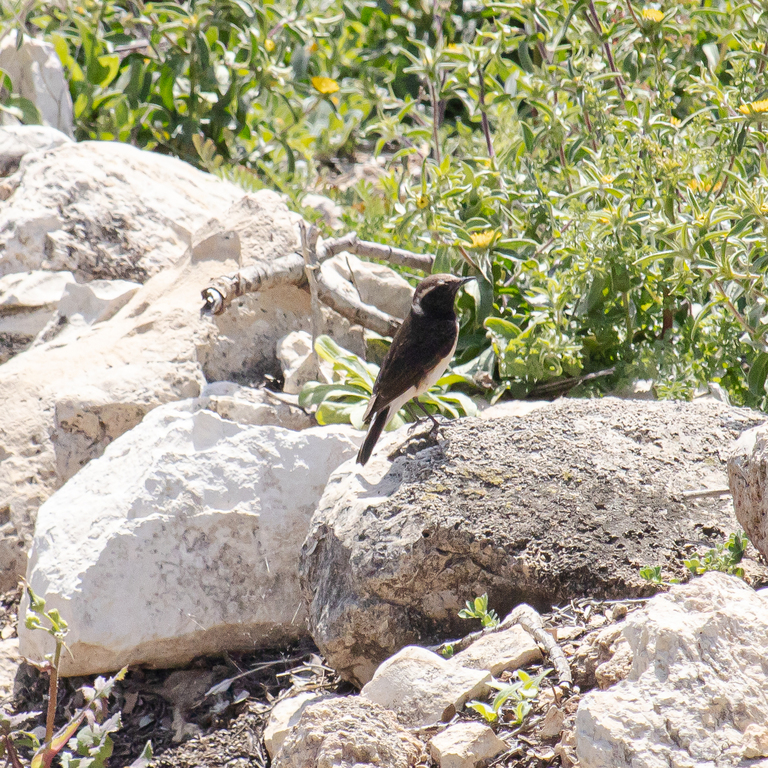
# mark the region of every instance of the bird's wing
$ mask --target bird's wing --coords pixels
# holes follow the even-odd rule
[[[373,415],[400,397],[410,389],[419,390],[419,386],[427,377],[429,373],[452,353],[457,335],[456,318],[447,318],[442,322],[430,321],[428,332],[422,321],[411,313],[407,317],[396,333],[385,357],[373,388],[372,395],[364,416],[364,422],[367,423]]]

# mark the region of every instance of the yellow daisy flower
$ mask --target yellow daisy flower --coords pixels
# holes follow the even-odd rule
[[[418,208],[423,210],[429,206],[430,201],[428,196],[424,195],[420,195],[420,196],[416,198],[416,204]]]
[[[747,116],[755,114],[762,114],[768,112],[768,100],[757,101],[739,106],[739,112],[744,115]]]
[[[322,76],[316,76],[311,79],[311,82],[314,88],[320,93],[324,95],[329,95],[339,91],[339,84],[334,80],[330,78]]]
[[[644,20],[655,23],[659,23],[663,20],[664,16],[663,12],[655,8],[644,8],[641,15]]]
[[[472,243],[470,247],[474,249],[483,249],[488,247],[492,244],[496,237],[496,233],[495,230],[487,230],[482,232],[477,232],[471,233],[471,237]]]

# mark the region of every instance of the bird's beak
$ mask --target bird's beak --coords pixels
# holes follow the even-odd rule
[[[477,279],[477,277],[475,276],[468,276],[470,277],[466,277],[462,278],[460,286],[461,285],[462,286],[469,282]]]

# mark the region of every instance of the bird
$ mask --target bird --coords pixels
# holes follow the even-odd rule
[[[422,280],[415,289],[409,313],[395,334],[377,376],[363,419],[363,424],[369,424],[368,432],[358,452],[357,463],[365,466],[371,455],[374,447],[384,428],[404,404],[420,396],[438,381],[450,363],[457,345],[459,326],[454,306],[456,296],[460,288],[475,277],[458,277],[450,274],[436,273]],[[433,433],[440,425],[417,399],[416,402],[434,423]]]

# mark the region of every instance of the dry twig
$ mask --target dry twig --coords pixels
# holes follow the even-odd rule
[[[564,653],[550,633],[544,628],[541,616],[534,608],[524,603],[515,607],[496,627],[488,628],[472,633],[457,641],[443,644],[432,649],[439,652],[450,644],[455,654],[467,648],[474,642],[487,634],[504,631],[517,623],[528,631],[547,654],[558,676],[559,687],[568,689],[572,688],[573,680],[569,665]]]
[[[345,251],[356,255],[380,260],[430,273],[435,257],[429,254],[418,254],[389,246],[358,239],[356,233],[352,232],[342,237],[325,241],[315,240],[311,248],[311,264],[306,260],[308,251],[302,245],[302,253],[288,253],[276,259],[268,265],[261,263],[250,266],[230,275],[219,277],[202,291],[204,303],[202,315],[220,315],[238,297],[283,284],[291,284],[303,287],[309,282],[311,292],[321,302],[350,320],[384,336],[392,336],[399,325],[399,321],[378,309],[359,300],[353,286],[322,271],[319,267],[321,263],[335,255]]]

